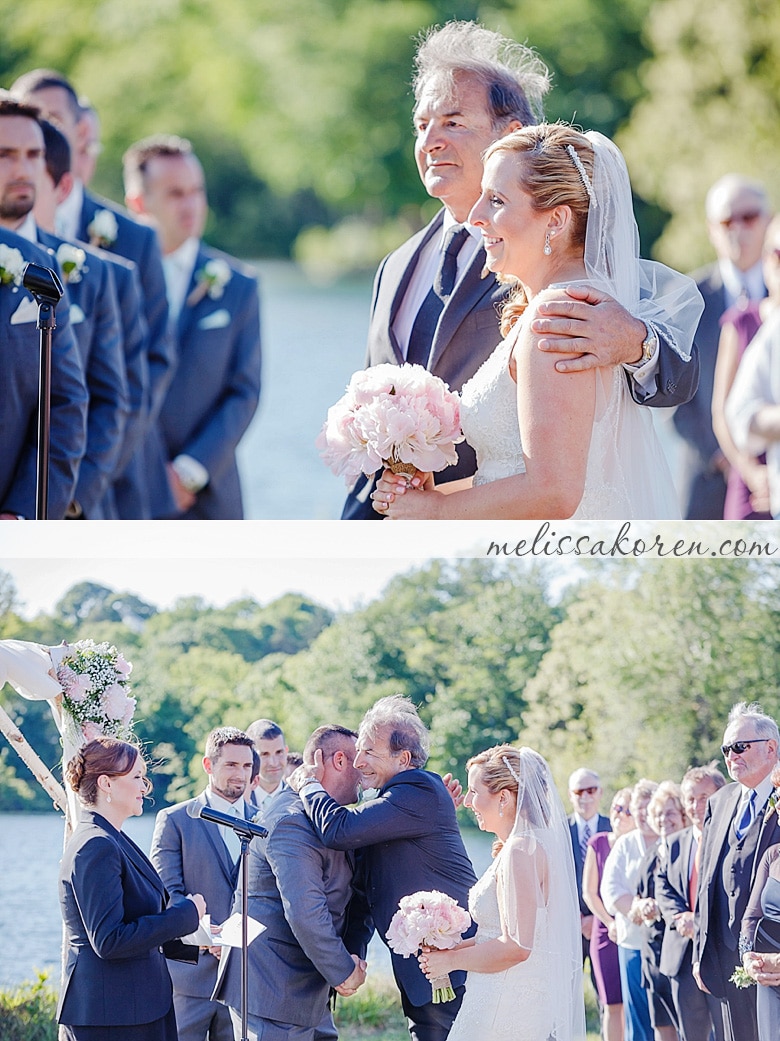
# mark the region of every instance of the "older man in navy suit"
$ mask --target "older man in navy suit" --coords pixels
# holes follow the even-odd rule
[[[126,200],[132,212],[154,224],[160,237],[171,318],[178,340],[179,364],[160,413],[159,424],[168,470],[168,480],[177,505],[175,511],[168,510],[164,498],[152,503],[153,516],[219,520],[243,518],[243,505],[235,450],[256,411],[260,393],[261,355],[258,287],[254,274],[243,264],[206,246],[201,240],[207,213],[206,189],[202,167],[186,139],[161,135],[138,142],[127,151],[124,161]]]
[[[47,176],[44,155],[40,151],[25,175],[14,164],[6,163],[0,174],[0,191],[25,184],[33,187],[0,212],[0,225],[49,250],[58,258],[68,293],[60,308],[69,305],[70,322],[80,353],[89,396],[86,451],[81,463],[76,491],[67,513],[68,517],[101,518],[100,504],[112,477],[118,456],[127,413],[127,386],[113,279],[110,270],[95,256],[88,259],[84,250],[69,248],[68,244],[39,226],[34,213],[34,204],[43,202],[47,193]],[[32,156],[41,145],[47,146],[47,133],[59,133],[50,124],[37,118],[35,109],[10,97],[0,97],[0,149],[7,158],[15,151],[21,164],[24,155]]]
[[[421,890],[436,890],[450,895],[465,909],[475,876],[458,828],[453,800],[439,775],[423,770],[428,756],[429,735],[411,702],[397,695],[379,700],[365,716],[359,728],[355,766],[361,772],[364,788],[378,788],[378,796],[353,809],[338,805],[317,781],[322,775],[322,761],[301,770],[309,775],[300,792],[305,809],[323,843],[330,849],[349,850],[362,848],[368,901],[377,931],[385,944],[388,927],[401,898]],[[413,1041],[445,1041],[459,1008],[465,989],[465,973],[450,973],[456,999],[434,1005],[431,987],[415,958],[404,958],[392,953],[392,966]]]
[[[57,213],[58,232],[64,239],[85,241],[136,263],[142,293],[144,314],[148,330],[146,346],[148,379],[146,416],[145,450],[134,454],[123,477],[116,485],[115,494],[119,515],[124,519],[140,519],[150,516],[149,485],[156,487],[158,495],[167,495],[164,461],[157,434],[156,421],[175,368],[175,344],[168,327],[168,309],[159,247],[153,230],[131,219],[120,207],[89,192],[81,181],[74,178],[73,188]],[[22,75],[11,87],[13,93],[39,106],[46,117],[53,119],[66,135],[73,154],[79,153],[89,129],[75,89],[65,77],[53,70],[37,69]],[[169,494],[168,505],[173,509],[173,497]]]
[[[192,891],[203,894],[213,926],[220,926],[230,916],[237,877],[239,842],[231,830],[204,820],[195,815],[204,804],[224,813],[246,818],[252,815],[244,800],[244,793],[252,771],[252,739],[235,727],[221,727],[211,732],[206,739],[203,767],[208,777],[208,786],[199,796],[163,810],[157,816],[150,856],[170,896],[174,900]],[[169,960],[179,1041],[233,1041],[233,1030],[227,1007],[210,999],[216,982],[220,947],[202,948],[196,964]]]
[[[612,831],[609,818],[599,813],[600,804],[603,792],[599,775],[593,770],[586,768],[579,768],[570,775],[568,786],[569,796],[574,812],[568,817],[574,857],[576,878],[580,908],[583,957],[583,963],[589,956],[590,937],[593,924],[593,914],[583,899],[582,892],[583,871],[588,842],[595,833]]]
[[[376,275],[371,305],[366,364],[419,362],[458,391],[500,342],[499,311],[507,290],[491,273],[483,277],[486,260],[480,232],[466,221],[481,192],[482,154],[496,139],[524,125],[535,125],[541,117],[542,98],[548,87],[548,71],[530,50],[473,23],[453,22],[431,32],[417,51],[414,87],[415,154],[420,175],[428,195],[440,200],[444,207],[429,224],[382,261]],[[625,364],[631,393],[638,402],[667,407],[688,400],[697,385],[698,365],[695,353],[685,362],[665,340],[662,313],[649,327],[602,292],[571,289],[568,302],[543,304],[534,329],[547,335],[538,346],[554,352],[583,351],[582,358],[559,361],[561,372],[599,365]],[[374,481],[360,478],[350,493],[342,515],[344,519],[379,519],[370,499]],[[472,449],[465,443],[458,447],[459,462],[437,476],[437,483],[473,475],[476,466]],[[455,251],[454,284],[444,285],[445,256]]]

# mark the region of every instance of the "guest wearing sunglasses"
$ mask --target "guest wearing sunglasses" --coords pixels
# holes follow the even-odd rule
[[[705,304],[695,338],[700,355],[700,380],[695,396],[675,411],[673,423],[682,440],[680,489],[682,515],[687,519],[723,519],[728,462],[713,431],[712,408],[714,377],[720,334],[720,320],[728,308],[740,301],[758,300],[766,295],[761,260],[764,236],[773,212],[764,185],[736,174],[729,174],[719,180],[710,188],[706,200],[706,213],[709,236],[717,256],[715,262],[693,273]]]
[[[583,898],[583,871],[589,839],[596,833],[607,832],[611,829],[610,818],[599,813],[603,793],[599,776],[589,768],[579,768],[570,775],[568,787],[570,801],[574,812],[568,818],[574,856],[576,878],[581,918],[583,964],[589,956],[590,941],[593,923],[593,914]],[[591,962],[591,977],[595,986],[595,979]]]
[[[634,829],[635,823],[630,808],[632,788],[624,788],[617,792],[612,801],[609,816],[612,830],[595,834],[589,839],[583,872],[583,897],[594,917],[589,950],[598,999],[602,1012],[601,1020],[603,1041],[623,1041],[624,1033],[623,1010],[615,919],[604,906],[600,891],[604,865],[616,839]]]
[[[659,867],[656,882],[656,900],[666,925],[661,947],[660,971],[669,978],[681,1041],[709,1041],[715,1015],[716,1037],[722,1039],[722,1019],[718,1000],[700,990],[692,974],[691,943],[694,927],[694,909],[700,862],[698,854],[703,823],[709,798],[727,783],[714,761],[706,766],[691,767],[684,776],[681,784],[683,807],[692,824],[669,839],[666,856]]]
[[[740,962],[738,944],[741,924],[747,904],[755,865],[770,845],[780,842],[780,824],[775,814],[767,812],[768,801],[773,789],[772,772],[777,764],[780,736],[776,722],[761,711],[758,705],[741,702],[730,711],[722,748],[729,775],[734,781],[710,797],[703,823],[692,954],[694,976],[701,988],[719,999],[725,1041],[758,1041],[755,989],[738,989],[729,979]]]

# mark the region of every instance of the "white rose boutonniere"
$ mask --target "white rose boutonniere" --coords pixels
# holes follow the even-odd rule
[[[62,243],[57,250],[56,257],[66,283],[75,283],[81,281],[81,273],[85,266],[86,254],[82,249],[68,243]]]
[[[90,244],[106,248],[114,244],[118,236],[118,225],[115,214],[107,209],[98,210],[87,229],[90,239]]]
[[[209,261],[199,270],[195,274],[197,285],[187,299],[188,306],[194,306],[207,295],[214,300],[220,299],[224,293],[224,289],[231,279],[232,275],[231,269],[227,262],[218,258]]]
[[[0,243],[0,285],[13,284],[16,288],[21,282],[25,264],[24,258],[19,250]]]

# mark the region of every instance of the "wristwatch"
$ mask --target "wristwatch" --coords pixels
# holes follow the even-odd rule
[[[652,328],[646,325],[645,327],[647,334],[641,345],[641,349],[642,353],[639,361],[634,364],[642,365],[651,360],[655,353],[658,347],[658,338]]]

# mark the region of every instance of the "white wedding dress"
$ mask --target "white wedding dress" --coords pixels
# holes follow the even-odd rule
[[[650,408],[634,402],[630,395],[622,367],[598,371],[596,382],[596,403],[583,496],[572,519],[679,519],[679,509],[672,478],[662,449],[654,429]],[[461,391],[461,426],[466,439],[476,452],[477,470],[473,484],[477,486],[526,472],[518,418],[517,387],[509,371],[510,353],[524,321],[522,317],[507,338],[501,342]]]
[[[565,1002],[564,990],[555,991],[565,973],[564,962],[554,949],[556,938],[552,933],[548,908],[537,907],[531,954],[526,960],[504,971],[489,973],[469,972],[464,999],[447,1041],[573,1041],[570,1011],[561,1007]],[[503,850],[470,891],[469,910],[478,927],[475,939],[477,944],[499,937],[502,933],[499,908],[497,877],[501,864]]]

